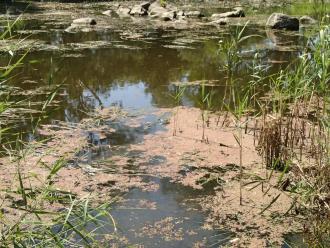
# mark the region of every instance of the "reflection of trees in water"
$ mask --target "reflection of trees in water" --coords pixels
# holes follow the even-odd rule
[[[38,86],[47,85],[51,80],[52,84],[63,84],[67,95],[64,99],[62,110],[54,111],[57,118],[66,115],[70,120],[82,117],[80,110],[91,110],[98,104],[98,100],[83,93],[88,89],[99,95],[108,95],[111,90],[141,82],[145,83],[145,92],[152,96],[152,104],[162,107],[174,104],[169,92],[171,88],[168,83],[176,81],[191,81],[209,79],[218,79],[220,85],[225,85],[226,81],[225,73],[219,70],[224,58],[218,55],[218,40],[209,40],[193,46],[197,49],[181,49],[181,50],[165,48],[156,43],[148,44],[148,48],[135,50],[115,48],[85,50],[80,54],[73,51],[66,51],[65,54],[82,55],[81,57],[61,57],[62,52],[39,51],[31,53],[27,56],[26,61],[37,60],[38,64],[27,64],[18,70],[20,75],[12,80],[17,85],[24,88],[20,83],[24,79],[30,79],[40,82]],[[252,63],[253,53],[244,58],[236,76],[243,84],[248,81],[249,69]],[[266,50],[259,50],[263,63],[270,58],[275,58],[279,60],[289,60],[293,54]],[[197,106],[200,101],[200,86],[188,89],[184,97],[192,105]],[[215,95],[214,104],[221,103],[224,87],[214,87],[213,90]],[[254,49],[260,40],[253,40],[243,44],[242,50]],[[90,34],[92,39],[97,34]],[[132,41],[127,43],[136,44]],[[67,36],[62,39],[69,39]],[[85,86],[81,85],[80,80]]]

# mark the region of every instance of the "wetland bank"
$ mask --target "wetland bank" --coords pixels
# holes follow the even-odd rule
[[[330,63],[329,6],[327,1],[243,1],[108,1],[6,1],[0,4],[0,66],[0,247],[310,247],[328,247],[330,233],[329,105],[329,67]]]

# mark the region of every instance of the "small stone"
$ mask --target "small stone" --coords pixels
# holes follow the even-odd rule
[[[232,239],[228,242],[232,244],[238,243],[239,239],[240,238],[235,238],[233,239]]]

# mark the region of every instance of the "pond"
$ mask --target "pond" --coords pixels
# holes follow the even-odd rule
[[[220,106],[224,98],[226,81],[229,75],[222,69],[227,60],[219,51],[220,43],[230,39],[230,35],[245,24],[243,20],[236,24],[223,27],[198,26],[192,29],[177,29],[170,27],[161,28],[150,25],[132,24],[130,20],[118,20],[118,17],[111,17],[122,26],[102,28],[88,31],[66,32],[65,30],[70,24],[67,19],[57,18],[40,20],[32,14],[27,13],[27,18],[21,20],[15,34],[15,40],[32,41],[31,49],[24,58],[25,63],[14,71],[14,76],[7,82],[16,89],[10,97],[11,100],[24,99],[28,98],[30,108],[38,110],[43,104],[49,93],[57,88],[57,93],[41,123],[49,123],[55,120],[78,122],[87,117],[86,113],[90,112],[99,107],[117,106],[132,115],[136,114],[144,116],[141,124],[152,123],[156,125],[146,133],[117,126],[118,132],[108,142],[125,150],[125,146],[143,141],[143,136],[164,128],[152,114],[156,111],[163,108],[172,108],[177,105],[174,96],[178,84],[187,86],[181,101],[181,105],[191,107],[200,107],[201,82],[213,83],[205,87],[213,92],[214,106]],[[145,176],[144,180],[153,182],[159,185],[159,189],[153,192],[145,192],[135,188],[124,196],[124,201],[114,205],[112,213],[117,222],[121,234],[128,239],[129,243],[142,245],[147,247],[196,247],[199,242],[207,247],[217,247],[226,244],[236,236],[228,230],[208,230],[202,227],[206,216],[192,200],[198,195],[212,194],[212,192],[194,190],[173,182],[167,178]],[[303,29],[299,32],[284,32],[265,30],[264,25],[247,25],[244,35],[256,35],[243,42],[239,50],[242,62],[234,76],[235,80],[244,87],[250,79],[250,73],[255,58],[265,66],[265,74],[269,75],[285,67],[299,57],[306,41]],[[31,130],[35,120],[29,112],[26,119],[17,125],[15,132],[23,132],[27,140],[39,139]],[[0,58],[0,65],[6,65],[11,58],[8,53],[4,54]],[[92,160],[104,159],[112,153],[102,153],[102,156],[94,156]],[[16,51],[14,57],[18,58],[24,54],[26,49]],[[290,235],[288,240],[294,240],[295,235]]]

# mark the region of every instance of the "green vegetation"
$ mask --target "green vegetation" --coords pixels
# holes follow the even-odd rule
[[[242,130],[248,126],[242,124],[249,119],[250,126],[254,126],[254,131],[257,149],[264,160],[266,170],[265,177],[250,183],[266,184],[267,188],[272,187],[278,188],[285,192],[289,192],[294,201],[294,206],[290,207],[308,216],[313,224],[308,227],[311,235],[309,241],[313,247],[326,247],[329,242],[329,216],[330,212],[328,191],[330,191],[330,152],[329,148],[330,128],[330,85],[330,50],[329,25],[322,24],[318,32],[314,32],[309,39],[306,49],[297,60],[288,65],[285,69],[266,77],[262,70],[255,70],[255,68],[263,68],[262,64],[258,65],[257,55],[250,75],[251,79],[247,87],[237,87],[233,74],[229,73],[228,86],[230,94],[224,101],[229,102],[225,110],[230,112],[234,117],[238,133],[235,137],[239,146],[242,146]],[[229,45],[220,44],[220,51],[225,52],[228,61],[224,68],[229,71],[239,65],[239,47],[230,44],[240,44],[232,41],[244,39],[244,27],[241,32],[233,34],[237,37],[230,39]],[[276,186],[270,183],[275,170],[280,171]],[[279,198],[278,194],[261,213],[270,207]],[[242,169],[242,155],[240,151],[240,160]],[[243,196],[240,194],[241,201]]]
[[[5,122],[10,116],[6,115],[7,111],[15,109],[17,103],[8,101],[8,97],[11,91],[11,87],[7,84],[7,80],[11,75],[14,69],[22,64],[27,53],[15,60],[12,52],[8,51],[11,57],[10,61],[8,65],[0,69],[0,116],[2,116],[0,130],[1,156],[7,156],[11,159],[7,162],[14,164],[16,169],[15,174],[16,181],[12,183],[14,190],[8,188],[1,190],[6,199],[0,199],[0,247],[103,247],[97,239],[96,231],[102,228],[107,228],[108,232],[116,231],[116,227],[115,222],[109,212],[110,208],[108,204],[103,204],[99,206],[92,204],[88,198],[79,199],[74,194],[54,187],[54,182],[58,173],[67,163],[66,157],[59,157],[58,160],[51,164],[45,165],[39,161],[36,166],[44,167],[48,167],[48,173],[43,180],[39,175],[24,172],[24,169],[27,157],[30,152],[35,149],[36,144],[27,143],[22,140],[18,134],[14,146],[10,143],[6,143],[1,140],[2,136],[11,130],[11,127],[16,124],[12,122],[9,124]],[[4,32],[0,36],[1,40],[11,38],[12,28],[17,22],[17,20],[9,24]],[[54,97],[56,90],[48,96],[41,110],[42,114],[46,109]],[[3,211],[4,203],[10,199],[13,204],[9,207],[14,211],[10,215]],[[38,184],[32,184],[31,181],[38,181]],[[61,207],[53,207],[56,205]]]

